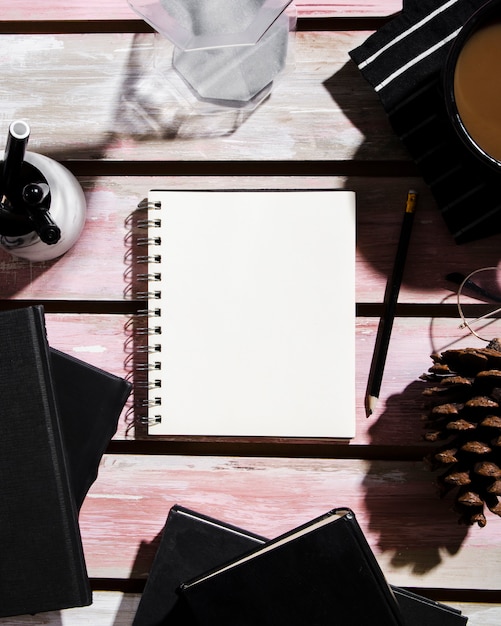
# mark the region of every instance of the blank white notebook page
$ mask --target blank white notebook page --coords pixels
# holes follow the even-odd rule
[[[149,309],[158,311],[150,320],[150,421],[149,434],[167,435],[302,437],[350,438],[355,435],[355,192],[323,190],[313,191],[156,191],[149,192],[148,200],[162,205],[151,211],[150,220],[161,220],[150,227],[150,256],[161,255],[149,264],[149,274],[156,279],[148,288],[159,296],[150,302]]]

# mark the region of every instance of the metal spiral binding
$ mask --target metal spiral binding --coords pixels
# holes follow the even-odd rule
[[[138,274],[136,278],[140,281],[152,282],[156,281],[157,282],[161,281],[161,274],[157,272],[158,273],[146,273]]]
[[[136,257],[136,261],[139,263],[161,263],[161,255],[140,255]]]
[[[142,401],[142,406],[146,408],[150,408],[158,406],[162,405],[161,404],[161,399],[157,397],[156,397],[152,399],[146,399]]]
[[[161,388],[162,384],[161,385],[161,380],[157,379],[156,380],[150,381],[139,381],[136,383],[136,387],[145,390],[149,390]]]
[[[161,220],[158,218],[154,219],[138,220],[137,223],[137,227],[140,228],[148,229],[154,227],[160,227],[161,225]]]
[[[148,372],[157,371],[161,370],[161,363],[159,362],[156,362],[152,363],[138,364],[135,369],[140,372]]]
[[[137,206],[138,210],[145,209],[149,209],[147,210],[156,209],[161,209],[161,202],[159,201],[152,202],[147,198],[142,199]]]
[[[149,292],[151,291],[146,291],[142,292],[140,291],[136,294],[138,298],[147,300],[160,299],[161,297],[161,292],[159,291]]]
[[[159,237],[139,237],[136,242],[137,245],[142,246],[160,246],[161,244],[161,238]]]
[[[136,388],[146,394],[142,398],[138,398],[136,406],[139,411],[139,415],[135,421],[143,426],[151,426],[162,422],[162,417],[150,409],[158,409],[161,405],[161,398],[153,394],[155,390],[159,390],[162,386],[160,372],[162,367],[160,359],[161,345],[153,339],[162,333],[161,326],[154,323],[154,318],[160,318],[161,311],[159,307],[154,306],[138,312],[138,316],[146,320],[143,326],[136,327],[134,331],[137,337],[148,337],[147,345],[137,345],[134,352],[141,356],[136,363],[135,370],[138,375],[135,382]],[[144,283],[149,286],[144,290],[136,293],[138,298],[151,302],[160,300],[162,295],[161,289],[155,289],[154,284],[162,282],[161,272],[154,270],[154,265],[162,262],[161,254],[153,249],[161,245],[161,237],[154,234],[154,229],[160,228],[162,223],[159,211],[161,207],[161,202],[154,202],[144,199],[138,205],[138,209],[146,210],[149,214],[136,222],[137,228],[146,231],[136,239],[136,245],[140,247],[140,252],[134,259],[139,264],[145,266],[145,270],[135,275],[138,283]]]
[[[136,348],[136,352],[140,354],[152,354],[156,352],[160,352],[161,351],[161,347],[158,343],[153,345],[139,346]]]
[[[161,327],[157,326],[153,327],[149,327],[139,328],[136,331],[137,335],[148,336],[157,335],[161,334]]]
[[[139,310],[136,314],[137,317],[158,317],[162,314],[159,308],[154,308],[156,309],[145,309]]]
[[[162,422],[162,420],[161,416],[157,415],[152,417],[147,417],[143,416],[139,417],[137,421],[142,425],[147,426],[152,426],[156,424],[158,424]]]

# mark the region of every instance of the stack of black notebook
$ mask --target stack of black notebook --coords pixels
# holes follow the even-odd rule
[[[130,384],[124,380],[50,348],[47,342],[43,307],[29,307],[0,313],[0,617],[48,611],[90,604],[92,599],[84,558],[78,522],[78,511],[89,488],[97,476],[98,466],[106,447],[116,430],[119,417],[130,391]]]
[[[268,539],[180,506],[174,506],[169,513],[158,549],[132,626],[305,626],[375,626],[464,626],[468,620],[459,611],[396,587],[389,586],[351,510],[346,508],[333,510],[273,540]]]

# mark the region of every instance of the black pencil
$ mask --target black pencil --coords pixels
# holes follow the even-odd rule
[[[366,416],[368,417],[374,412],[378,400],[394,318],[408,249],[413,222],[417,196],[415,191],[409,190],[396,254],[393,269],[385,290],[383,314],[380,319],[368,381],[366,400]]]

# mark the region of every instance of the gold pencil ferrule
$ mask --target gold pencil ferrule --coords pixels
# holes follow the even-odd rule
[[[411,190],[408,192],[405,212],[408,213],[413,213],[415,209],[417,198],[417,194],[415,191]]]

